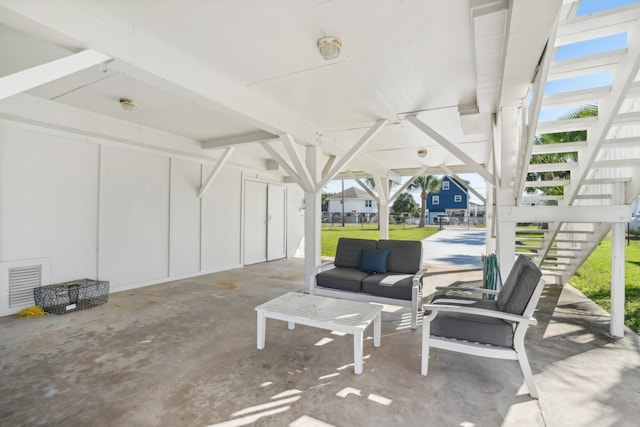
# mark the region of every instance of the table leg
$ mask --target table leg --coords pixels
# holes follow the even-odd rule
[[[289,321],[288,324],[288,328],[289,330],[293,330],[295,327],[295,322]]]
[[[374,347],[380,347],[381,341],[381,312],[378,312],[378,313],[374,319],[373,325],[374,341]]]
[[[356,327],[353,334],[354,340],[354,370],[355,374],[361,374],[363,370],[363,336],[364,328]]]
[[[264,313],[262,310],[258,310],[257,313],[257,349],[261,350],[265,348],[266,325],[266,318]]]

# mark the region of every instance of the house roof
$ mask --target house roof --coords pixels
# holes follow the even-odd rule
[[[369,194],[362,190],[358,189],[354,187],[351,187],[344,190],[344,198],[347,199],[373,199]],[[339,192],[327,198],[333,200],[338,200],[342,199],[343,192]]]

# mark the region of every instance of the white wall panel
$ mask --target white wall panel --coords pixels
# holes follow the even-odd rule
[[[171,163],[171,195],[170,218],[170,272],[171,276],[182,275],[200,271],[200,199],[197,194],[201,184],[201,163],[187,160],[173,159]]]
[[[202,200],[202,271],[215,271],[239,267],[241,263],[241,207],[242,203],[241,194],[242,179],[240,170],[226,165],[211,184]],[[206,165],[203,171],[203,176],[207,177],[213,168],[213,165]]]
[[[99,150],[97,145],[85,143],[83,138],[67,137],[63,134],[3,126],[1,139],[0,174],[0,261],[7,261],[41,257],[50,259],[50,278],[53,283],[85,277],[95,278],[97,273],[97,233]]]
[[[102,153],[100,232],[100,274],[103,279],[111,281],[112,288],[143,282],[154,281],[168,276],[169,216],[169,158],[148,153],[103,146]]]

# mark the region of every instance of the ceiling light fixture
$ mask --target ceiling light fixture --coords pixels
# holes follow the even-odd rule
[[[119,102],[123,110],[130,112],[134,111],[138,109],[138,106],[133,100],[125,98],[121,98]]]
[[[341,51],[342,43],[340,39],[336,37],[321,37],[317,42],[317,46],[320,53],[322,57],[326,60],[331,60],[337,58]]]
[[[428,152],[426,148],[421,149],[417,150],[417,153],[418,157],[422,158],[426,157],[427,153]]]

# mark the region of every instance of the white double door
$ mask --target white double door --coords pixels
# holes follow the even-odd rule
[[[282,185],[257,181],[244,180],[244,265],[252,264],[279,259],[286,257],[286,187]]]

